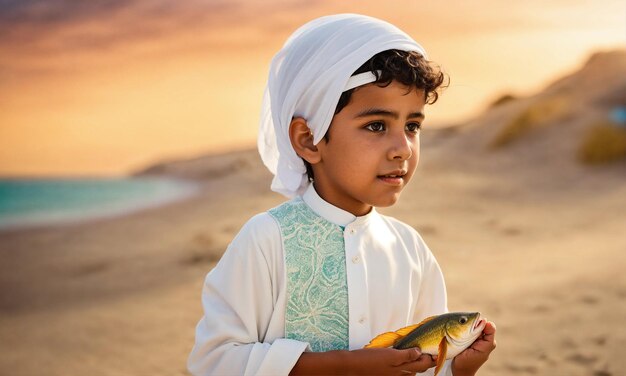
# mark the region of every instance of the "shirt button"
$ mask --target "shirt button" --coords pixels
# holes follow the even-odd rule
[[[355,234],[356,232],[356,230],[354,229],[350,229],[350,234]]]
[[[362,316],[361,316],[358,321],[361,325],[362,324],[365,323],[366,319],[366,317]]]
[[[352,262],[355,264],[359,262],[360,261],[360,257],[357,255],[352,257]]]

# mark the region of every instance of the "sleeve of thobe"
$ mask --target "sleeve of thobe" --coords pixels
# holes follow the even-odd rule
[[[204,314],[196,328],[196,341],[188,360],[188,368],[193,375],[287,375],[307,347],[307,343],[281,338],[275,339],[272,343],[264,342],[267,329],[274,310],[273,284],[278,283],[272,279],[272,265],[267,261],[273,259],[269,252],[276,252],[270,247],[282,247],[278,224],[265,212],[254,217],[246,224],[228,247],[218,264],[206,277],[202,292],[202,302]]]
[[[422,261],[422,276],[419,292],[419,296],[415,311],[414,322],[419,322],[427,317],[448,312],[446,287],[442,271],[436,259],[424,241],[419,236],[419,247],[420,257]],[[445,376],[452,376],[451,364],[452,359],[446,361],[438,375]],[[422,374],[430,376],[434,374],[434,368]]]

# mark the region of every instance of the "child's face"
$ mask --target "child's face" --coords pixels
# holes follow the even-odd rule
[[[363,86],[354,91],[349,104],[333,117],[329,130],[329,141],[322,140],[317,146],[321,157],[320,162],[313,164],[315,188],[320,196],[330,203],[358,216],[368,213],[372,206],[386,207],[394,204],[398,199],[402,190],[410,180],[418,164],[419,158],[419,126],[423,120],[423,111],[425,104],[424,91],[413,88],[407,95],[407,87],[393,80],[389,86],[382,88],[373,84]],[[402,175],[396,178],[388,175]],[[371,114],[362,115],[366,111]]]

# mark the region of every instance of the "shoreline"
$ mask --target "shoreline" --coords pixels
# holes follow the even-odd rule
[[[110,202],[102,202],[99,208],[87,208],[79,212],[76,208],[71,209],[64,212],[42,212],[38,214],[32,214],[16,215],[10,219],[0,219],[0,234],[5,233],[33,230],[64,228],[75,225],[88,224],[102,220],[112,220],[139,213],[145,210],[155,209],[190,199],[202,193],[203,183],[197,180],[166,176],[130,176],[115,178],[50,178],[1,178],[6,181],[60,181],[67,182],[98,181],[125,180],[129,181],[152,180],[156,179],[162,183],[165,182],[174,184],[178,186],[175,192],[160,193],[153,197],[141,199],[133,198],[125,202],[121,201],[113,203],[113,208]]]

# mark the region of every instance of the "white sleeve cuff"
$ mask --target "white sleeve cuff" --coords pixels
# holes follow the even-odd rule
[[[257,370],[256,375],[270,375],[274,376],[279,375],[288,375],[289,373],[295,365],[302,353],[310,347],[308,343],[290,339],[278,338],[272,344],[269,350],[266,354],[260,366]]]

